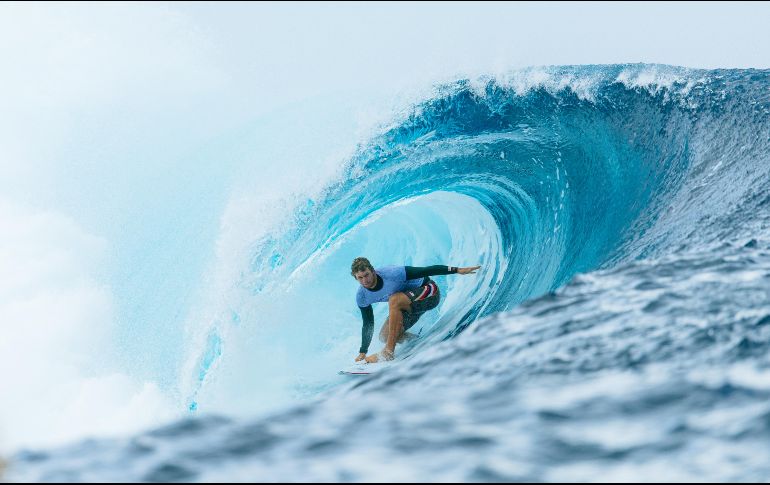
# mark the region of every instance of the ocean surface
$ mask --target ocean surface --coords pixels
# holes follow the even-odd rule
[[[115,438],[91,439],[49,449],[22,449],[10,457],[5,479],[19,481],[725,481],[767,481],[770,476],[770,70],[700,70],[637,64],[534,68],[442,84],[358,144],[317,192],[293,199],[271,223],[243,218],[242,224],[259,232],[240,258],[229,260],[231,277],[217,307],[189,326],[175,391],[181,418],[162,427]],[[483,266],[477,275],[435,277],[443,293],[441,305],[413,328],[420,338],[396,350],[397,364],[373,376],[340,376],[335,372],[351,363],[360,342],[360,315],[353,300],[357,282],[348,275],[351,260],[364,255],[375,264]],[[387,309],[374,307],[378,329]],[[314,177],[310,161],[303,176]]]

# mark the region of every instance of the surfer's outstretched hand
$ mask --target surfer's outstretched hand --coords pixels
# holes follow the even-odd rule
[[[475,266],[473,267],[457,268],[457,274],[475,274],[475,271],[479,269],[481,267],[479,266]]]

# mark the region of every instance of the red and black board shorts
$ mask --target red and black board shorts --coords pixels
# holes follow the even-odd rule
[[[428,279],[424,285],[414,289],[410,290],[404,292],[411,301],[411,313],[402,310],[403,318],[403,328],[406,330],[413,326],[419,319],[423,313],[436,308],[440,301],[440,293],[439,288],[434,281]]]

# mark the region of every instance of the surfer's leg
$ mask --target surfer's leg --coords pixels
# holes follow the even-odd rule
[[[379,335],[380,342],[386,343],[388,338],[389,324],[389,318],[386,318],[382,326]],[[403,328],[397,340],[397,343],[402,343],[406,339],[415,336],[407,332]],[[409,318],[409,314],[405,312],[401,312],[404,317],[404,323],[401,325],[407,327],[410,326],[406,323]]]
[[[423,314],[437,307],[441,298],[439,289],[435,282],[429,279],[427,284],[416,289],[405,292],[406,295],[411,302],[411,311],[402,311],[403,317],[403,332],[399,338],[398,343],[418,337],[414,334],[407,331],[414,326]]]
[[[399,292],[389,296],[388,336],[385,350],[393,354],[398,337],[402,337],[404,317],[402,312],[411,313],[411,301],[404,292]]]
[[[386,342],[388,337],[388,332],[389,320],[386,316],[386,318],[382,326],[379,334],[379,338],[382,343]]]

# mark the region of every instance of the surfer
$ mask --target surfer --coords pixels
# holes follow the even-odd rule
[[[363,360],[368,363],[378,362],[381,358],[385,360],[393,360],[396,343],[404,340],[406,331],[418,321],[422,314],[435,308],[440,300],[440,291],[435,282],[429,276],[453,274],[474,274],[480,266],[462,268],[439,265],[424,267],[398,266],[388,266],[375,269],[366,258],[360,257],[353,260],[351,267],[351,273],[361,285],[356,295],[356,302],[361,312],[363,320],[362,335],[362,342],[356,362]],[[372,304],[377,302],[387,302],[389,306],[389,315],[381,328],[379,339],[386,344],[381,353],[367,356],[368,349],[372,339],[374,327],[374,317]]]

